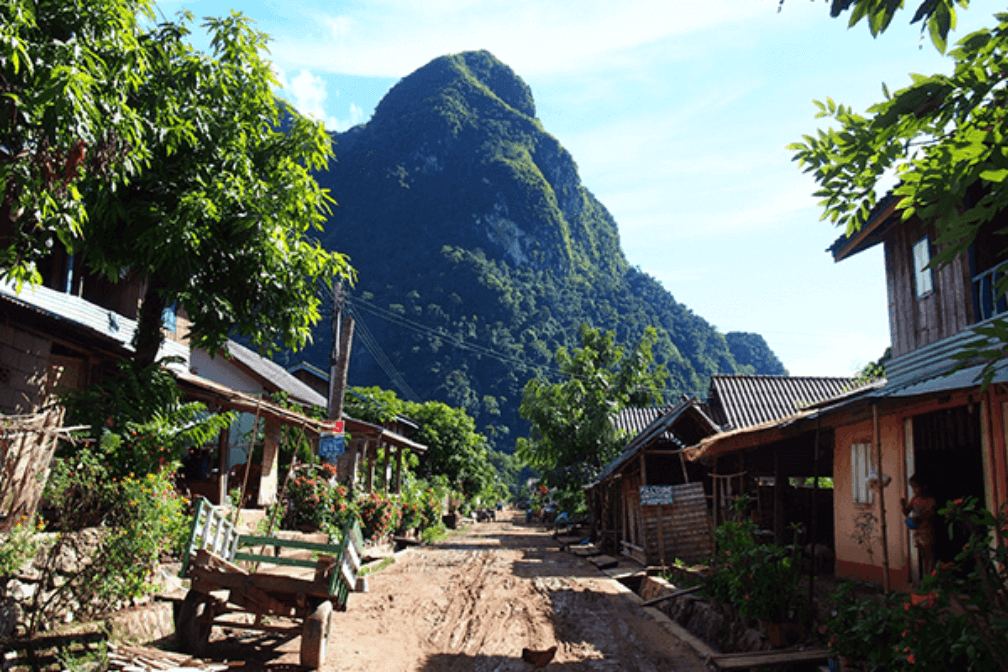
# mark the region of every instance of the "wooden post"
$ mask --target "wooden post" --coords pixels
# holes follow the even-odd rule
[[[678,453],[684,479],[684,484],[688,484],[690,482],[683,454],[683,450],[679,450]]]
[[[402,484],[402,473],[403,451],[403,447],[397,447],[396,452],[395,486],[395,494],[401,494]]]
[[[257,505],[262,506],[269,506],[275,503],[277,498],[278,478],[278,459],[282,426],[278,419],[271,417],[267,417],[264,424],[264,448],[261,466],[260,484],[258,492]]]
[[[374,464],[376,459],[377,447],[377,441],[373,444],[369,441],[366,446],[365,451],[366,468],[365,483],[366,492],[369,494],[373,492],[374,478]]]
[[[224,504],[227,498],[229,459],[229,427],[221,430],[218,437],[218,493],[219,497],[216,503],[219,506]]]
[[[719,524],[719,499],[718,492],[719,480],[717,476],[718,457],[715,457],[711,477],[713,501],[713,516],[714,528],[717,528]]]
[[[659,557],[663,572],[666,566],[663,532],[663,505],[659,504],[657,507],[658,543]]]
[[[817,416],[813,454],[813,483],[811,503],[810,541],[811,547],[809,581],[809,618],[813,618],[814,612],[812,608],[813,604],[814,590],[817,523],[817,498],[819,485],[818,480],[818,467],[820,432],[820,417]]]
[[[382,485],[383,491],[386,495],[389,490],[389,473],[390,455],[391,445],[386,443],[384,446],[384,455],[382,465]]]
[[[333,421],[341,419],[342,404],[340,400],[343,396],[339,381],[340,345],[343,335],[341,328],[343,313],[343,302],[345,297],[343,291],[343,282],[337,280],[333,285],[333,346],[329,354],[329,394],[328,405],[326,409],[326,417]]]
[[[872,404],[873,418],[873,442],[875,443],[877,460],[877,487],[879,494],[880,520],[882,539],[883,563],[883,593],[888,594],[890,590],[889,561],[887,527],[884,493],[884,476],[882,468],[882,454],[880,442],[880,431],[878,417],[877,404]]]
[[[640,464],[641,480],[641,485],[646,487],[647,483],[646,466],[645,459],[645,455],[643,451],[642,451],[639,457]]]
[[[784,544],[784,520],[785,516],[784,507],[784,483],[785,479],[781,463],[779,457],[779,449],[775,448],[774,453],[774,534],[775,543],[780,544]]]
[[[342,282],[336,281],[333,288],[332,327],[333,343],[330,358],[330,373],[328,406],[327,419],[332,420],[338,420],[342,418],[342,414],[347,373],[353,336],[354,322],[351,316],[343,314],[343,306],[345,302],[345,294]]]

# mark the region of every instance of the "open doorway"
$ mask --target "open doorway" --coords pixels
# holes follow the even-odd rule
[[[981,503],[985,501],[980,419],[978,404],[970,404],[913,416],[914,474],[928,486],[940,509],[950,500],[971,496],[977,497]],[[943,518],[936,517],[934,524],[936,562],[951,562],[967,541],[965,533],[958,530],[951,539]]]

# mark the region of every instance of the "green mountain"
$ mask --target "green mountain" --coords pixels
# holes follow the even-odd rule
[[[380,102],[370,122],[334,136],[337,161],[317,177],[339,202],[326,226],[325,245],[348,254],[359,275],[350,297],[357,323],[348,383],[393,388],[402,397],[436,398],[467,409],[497,446],[508,451],[525,428],[517,413],[524,384],[533,375],[549,375],[557,346],[578,347],[581,323],[616,332],[621,343],[637,342],[648,324],[657,327],[660,338],[653,352],[671,373],[666,397],[671,400],[683,393],[704,397],[712,372],[778,373],[784,370],[759,336],[753,335],[780,370],[756,370],[757,358],[742,367],[721,333],[672,297],[655,278],[628,264],[622,250],[617,225],[605,207],[581,183],[573,158],[537,119],[531,89],[509,68],[484,50],[438,58],[397,83]],[[312,348],[292,356],[328,369],[329,323],[323,320]]]

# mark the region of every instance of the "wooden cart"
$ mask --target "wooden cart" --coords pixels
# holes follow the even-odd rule
[[[176,631],[180,646],[189,654],[204,656],[213,625],[301,636],[300,660],[303,666],[316,669],[324,663],[333,610],[345,611],[349,593],[354,590],[361,565],[362,539],[358,522],[346,526],[334,545],[240,534],[220,510],[201,497],[198,504],[180,576],[191,581],[191,587],[176,613]],[[314,558],[280,556],[281,549],[294,549]],[[255,546],[273,549],[274,555],[241,551]],[[234,613],[253,614],[255,620],[227,618]],[[239,562],[252,564],[249,568],[238,566]]]

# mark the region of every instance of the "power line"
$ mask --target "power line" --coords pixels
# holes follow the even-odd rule
[[[384,371],[391,381],[407,399],[411,399],[417,402],[421,401],[420,396],[412,389],[389,359],[358,311],[351,304],[347,310],[354,318],[365,347],[379,366]]]
[[[467,342],[462,339],[410,319],[394,311],[377,306],[357,297],[348,297],[348,302],[357,307],[375,316],[414,332],[446,341],[457,348],[495,359],[505,364],[519,365],[522,369],[531,369],[536,372],[554,375],[558,377],[575,378],[588,381],[592,377],[570,373],[548,365],[536,364],[522,358],[493,350],[481,345]],[[635,390],[644,391],[673,393],[672,390],[638,386]]]

